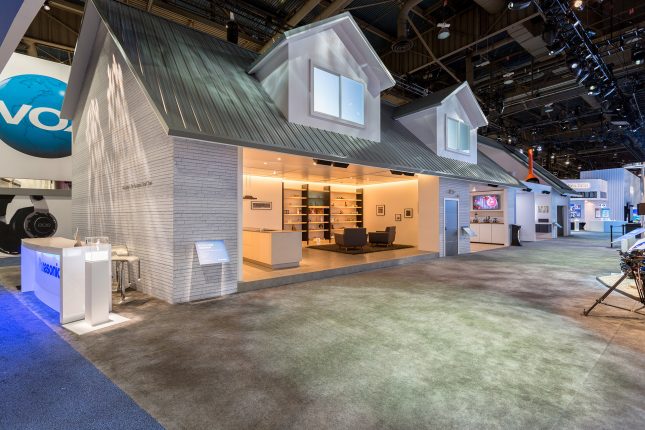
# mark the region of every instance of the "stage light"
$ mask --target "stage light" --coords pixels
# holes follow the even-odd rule
[[[632,61],[637,65],[641,65],[645,63],[645,50],[641,48],[637,47],[632,50]]]
[[[558,55],[566,49],[566,45],[559,40],[556,40],[555,42],[547,46],[548,51],[549,55],[554,56]]]
[[[582,0],[574,0],[573,3],[572,2],[574,8],[580,11],[582,11],[584,8],[584,1]]]
[[[45,0],[45,1],[43,5],[43,9],[46,11],[50,11],[51,9],[50,1],[49,0]]]
[[[510,1],[507,6],[509,10],[522,10],[527,8],[531,5],[532,1]]]
[[[542,146],[540,145],[538,145],[536,149],[538,151],[536,152],[541,152],[542,150]]]
[[[580,84],[590,77],[591,74],[589,70],[585,68],[581,68],[580,72],[577,77],[576,80],[578,84]]]
[[[567,63],[568,67],[573,70],[577,69],[580,65],[580,63],[579,59],[570,56],[569,58],[568,56]]]

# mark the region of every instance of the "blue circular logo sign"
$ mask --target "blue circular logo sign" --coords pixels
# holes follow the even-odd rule
[[[71,121],[60,118],[60,112],[67,85],[58,79],[42,75],[26,74],[11,77],[0,82],[0,140],[12,148],[25,154],[42,158],[59,158],[71,155]]]

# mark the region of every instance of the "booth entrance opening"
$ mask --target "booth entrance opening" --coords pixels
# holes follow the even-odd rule
[[[273,286],[288,283],[286,278],[300,276],[300,280],[318,279],[326,273],[330,276],[436,257],[439,250],[439,238],[428,240],[420,239],[419,182],[416,176],[403,174],[386,169],[319,160],[301,156],[245,148],[243,152],[242,205],[242,264],[240,288],[255,289],[252,284]],[[453,224],[456,229],[459,223],[455,219]]]

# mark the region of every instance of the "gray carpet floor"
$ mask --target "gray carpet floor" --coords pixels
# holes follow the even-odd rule
[[[599,307],[587,318],[581,314],[604,290],[593,277],[619,269],[617,251],[608,249],[606,235],[585,234],[553,241],[525,243],[523,247],[501,249],[247,293],[198,304],[171,305],[141,297],[114,309],[133,319],[127,324],[80,337],[63,333],[67,340],[166,428],[351,429],[408,429],[431,428],[478,429],[571,429],[642,428],[645,418],[645,317],[607,307]],[[621,296],[612,297],[611,302],[625,306],[635,304]]]

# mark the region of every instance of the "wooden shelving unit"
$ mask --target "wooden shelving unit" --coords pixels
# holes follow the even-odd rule
[[[333,187],[328,186],[312,188],[311,184],[305,184],[300,188],[287,187],[283,186],[283,229],[290,230],[302,231],[302,241],[309,244],[317,238],[327,242],[333,242],[333,233],[341,231],[346,228],[363,226],[363,190],[349,191],[334,190]]]

